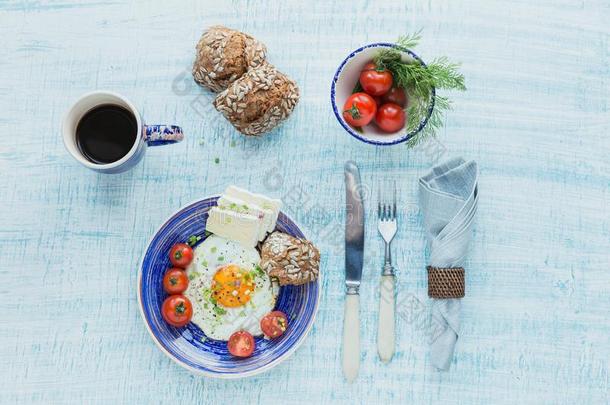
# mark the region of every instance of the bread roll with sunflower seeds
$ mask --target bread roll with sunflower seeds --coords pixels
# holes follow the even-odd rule
[[[310,242],[306,240],[296,238],[284,233],[276,231],[269,235],[262,246],[260,267],[270,276],[278,278],[280,285],[299,285],[314,281],[318,278],[319,274],[320,258],[320,254],[317,248]]]
[[[246,135],[257,136],[269,131],[290,115],[299,100],[299,90],[295,82],[287,76],[279,71],[272,65],[267,62],[250,70],[234,82],[224,91],[219,94],[214,101],[214,107],[227,118],[237,130]]]
[[[199,84],[206,87],[215,92],[223,91],[234,81],[243,75],[247,70],[261,65],[265,60],[267,51],[265,45],[245,33],[222,26],[212,26],[204,32],[196,47],[196,58],[193,68],[193,78]]]

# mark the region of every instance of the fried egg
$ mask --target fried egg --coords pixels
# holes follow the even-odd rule
[[[246,247],[236,242],[215,235],[211,235],[194,249],[194,259],[186,270],[190,281],[185,294],[193,304],[193,315],[191,321],[197,325],[208,338],[226,341],[235,331],[244,330],[255,336],[262,335],[260,320],[274,308],[279,291],[279,285],[273,283],[267,274],[259,267],[260,255],[255,248]]]

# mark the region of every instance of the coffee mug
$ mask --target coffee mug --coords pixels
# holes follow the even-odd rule
[[[132,103],[126,98],[114,92],[102,91],[94,91],[81,96],[72,106],[64,117],[62,125],[63,141],[68,152],[79,162],[86,167],[102,173],[119,173],[128,170],[136,165],[143,157],[148,146],[164,145],[179,142],[183,139],[182,129],[174,125],[147,125],[143,123],[141,116]]]

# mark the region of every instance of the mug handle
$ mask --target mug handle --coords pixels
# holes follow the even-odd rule
[[[173,125],[144,125],[144,139],[149,146],[158,146],[176,143],[182,141],[184,137],[181,127]]]

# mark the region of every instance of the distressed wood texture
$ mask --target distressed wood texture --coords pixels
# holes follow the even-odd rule
[[[0,2],[0,134],[1,200],[0,227],[0,403],[262,403],[560,403],[607,404],[610,386],[610,137],[610,5],[606,0],[476,1],[190,1],[5,1]],[[136,299],[136,270],[147,241],[165,218],[187,202],[218,193],[231,183],[286,199],[287,210],[323,250],[323,294],[318,318],[310,336],[292,358],[264,375],[235,382],[194,377],[159,352],[143,326]],[[329,104],[329,85],[337,65],[349,51],[369,42],[394,40],[400,34],[424,28],[423,41],[417,52],[426,60],[443,55],[462,62],[469,91],[452,95],[456,103],[437,142],[410,151],[404,146],[384,148],[362,144],[349,137],[336,122]],[[427,348],[425,243],[416,203],[416,180],[442,155],[477,159],[480,166],[480,206],[472,250],[467,267],[467,295],[463,302],[463,331],[450,372],[432,371]],[[343,300],[343,164],[348,158],[358,162],[369,191],[383,175],[400,179],[400,229],[394,246],[398,277],[397,355],[388,366],[378,361],[375,342],[382,246],[369,215],[361,313],[363,347],[360,376],[356,384],[345,384],[340,367]],[[270,61],[299,82],[302,98],[293,116],[281,128],[261,139],[244,139],[210,106],[211,96],[194,84],[189,74],[196,43],[204,27],[220,23],[246,31],[268,44]],[[65,152],[59,131],[62,114],[76,97],[95,88],[118,91],[133,100],[149,122],[182,124],[188,139],[181,144],[150,149],[141,165],[124,175],[99,175],[80,166]]]

